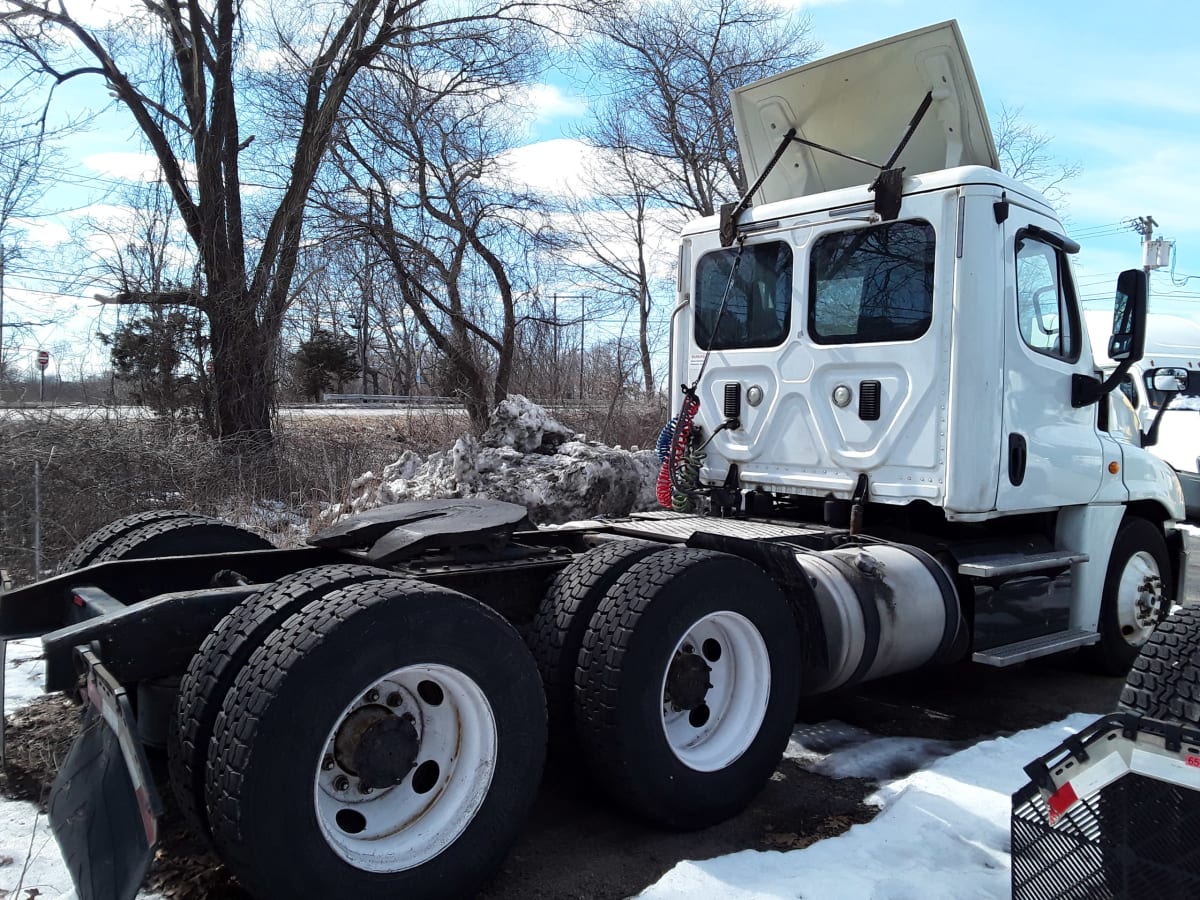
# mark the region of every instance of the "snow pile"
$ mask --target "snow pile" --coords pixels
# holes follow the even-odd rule
[[[770,900],[805,897],[873,900],[991,898],[1008,898],[1011,890],[1010,829],[1011,795],[1028,780],[1021,767],[1096,720],[1096,715],[1074,714],[1062,722],[977,744],[936,761],[924,769],[884,785],[866,801],[881,806],[883,811],[873,820],[803,849],[785,852],[744,851],[705,861],[680,863],[638,897],[647,900],[678,898],[721,897],[725,900]],[[875,758],[885,772],[894,765],[884,753]],[[865,777],[869,770],[860,766],[854,774]],[[804,755],[793,746],[792,756]]]
[[[481,439],[464,435],[447,451],[439,451],[423,457],[409,449],[377,475],[368,471],[351,484],[352,500],[329,510],[330,521],[340,515],[411,500],[476,497],[480,496],[525,505],[536,524],[554,524],[600,516],[619,516],[655,506],[654,486],[659,464],[654,451],[628,451],[583,439],[555,420],[546,410],[518,394],[498,404]]]

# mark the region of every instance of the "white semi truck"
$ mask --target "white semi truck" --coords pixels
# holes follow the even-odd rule
[[[538,787],[545,751],[578,757],[616,804],[665,827],[701,828],[741,811],[773,773],[788,739],[800,697],[907,670],[965,659],[996,667],[1070,649],[1107,672],[1124,672],[1184,586],[1183,494],[1173,469],[1130,439],[1132,416],[1112,415],[1108,395],[1143,351],[1147,279],[1136,269],[1120,276],[1106,344],[1118,367],[1106,379],[1091,349],[1069,261],[1076,246],[1041,195],[1002,174],[958,27],[949,22],[821,61],[733,92],[733,109],[750,188],[744,200],[682,232],[670,380],[681,387],[660,486],[669,509],[541,532],[512,504],[457,500],[403,504],[353,516],[314,536],[305,550],[275,550],[241,528],[184,513],[152,513],[121,520],[87,539],[62,574],[0,596],[0,637],[43,636],[49,690],[82,690],[85,725],[53,788],[49,815],[83,898],[133,897],[154,851],[161,801],[142,746],[166,745],[174,801],[254,897],[464,897],[486,880],[516,837]]]
[[[1119,384],[1120,393],[1128,400],[1138,416],[1138,439],[1174,468],[1183,488],[1188,522],[1200,522],[1200,399],[1200,321],[1179,311],[1160,312],[1152,311],[1147,316],[1147,334],[1143,359],[1131,366]],[[1084,315],[1091,335],[1093,354],[1106,376],[1114,371],[1117,364],[1108,357],[1104,330],[1111,315],[1107,310],[1085,309]],[[1155,388],[1156,380],[1164,378],[1178,381],[1182,390],[1159,391]]]

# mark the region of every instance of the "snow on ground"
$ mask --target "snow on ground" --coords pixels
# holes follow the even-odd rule
[[[492,415],[489,426],[480,439],[467,435],[457,440],[451,449],[423,456],[408,450],[380,473],[366,472],[351,484],[352,499],[348,504],[332,507],[326,515],[330,521],[343,514],[411,500],[483,496],[526,506],[535,524],[555,524],[601,516],[619,516],[655,506],[654,487],[659,465],[655,451],[633,451],[584,440],[557,421],[543,408],[517,394],[500,403]]]
[[[1023,766],[1095,720],[1094,715],[1076,714],[1061,722],[966,747],[953,742],[884,737],[835,721],[797,727],[785,753],[804,767],[830,777],[878,778],[881,787],[867,800],[883,809],[873,821],[801,850],[782,852],[746,851],[699,862],[681,862],[639,897],[649,900],[716,898],[739,900],[773,900],[777,898],[838,898],[842,900],[959,900],[1010,896],[1009,828],[1010,794],[1024,784]],[[44,818],[33,804],[0,798],[0,897],[26,897],[33,887],[41,898],[75,900],[70,878]],[[5,711],[10,712],[40,694],[42,675],[39,641],[11,642],[5,669]]]
[[[0,798],[0,896],[26,897],[31,889],[39,891],[34,896],[50,898],[75,898],[70,878],[45,818],[32,803]],[[40,695],[43,670],[40,640],[33,639],[8,643],[4,675],[5,712],[9,713]]]
[[[1010,896],[1010,795],[1027,781],[1022,766],[1057,746],[1064,738],[1096,721],[1093,714],[1075,714],[1058,723],[982,742],[934,761],[908,776],[885,782],[867,801],[883,808],[877,817],[842,834],[798,850],[783,852],[745,851],[705,861],[681,862],[639,896],[643,900],[718,897],[728,900],[772,900],[786,898],[837,898],[841,900],[965,900],[969,898],[1006,898]],[[835,739],[849,744],[850,762],[844,766],[823,750],[811,750],[801,728],[789,748],[789,754],[820,771],[822,766],[833,765],[842,776],[866,777],[891,771],[896,762],[883,739],[871,740],[842,725],[843,732],[834,727]],[[939,755],[946,747],[920,747],[931,742],[897,739],[890,749],[907,754]]]

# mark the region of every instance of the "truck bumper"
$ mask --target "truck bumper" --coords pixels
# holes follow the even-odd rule
[[[79,651],[86,666],[86,704],[82,728],[52,786],[49,802],[49,821],[75,885],[78,900],[132,900],[140,888],[154,853],[162,807],[139,740],[127,694],[90,651]]]

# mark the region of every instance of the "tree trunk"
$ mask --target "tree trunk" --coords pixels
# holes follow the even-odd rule
[[[234,451],[267,449],[271,444],[270,396],[271,342],[252,317],[227,308],[233,304],[223,304],[216,311],[209,313],[214,370],[212,380],[214,389],[216,436],[229,443]]]

